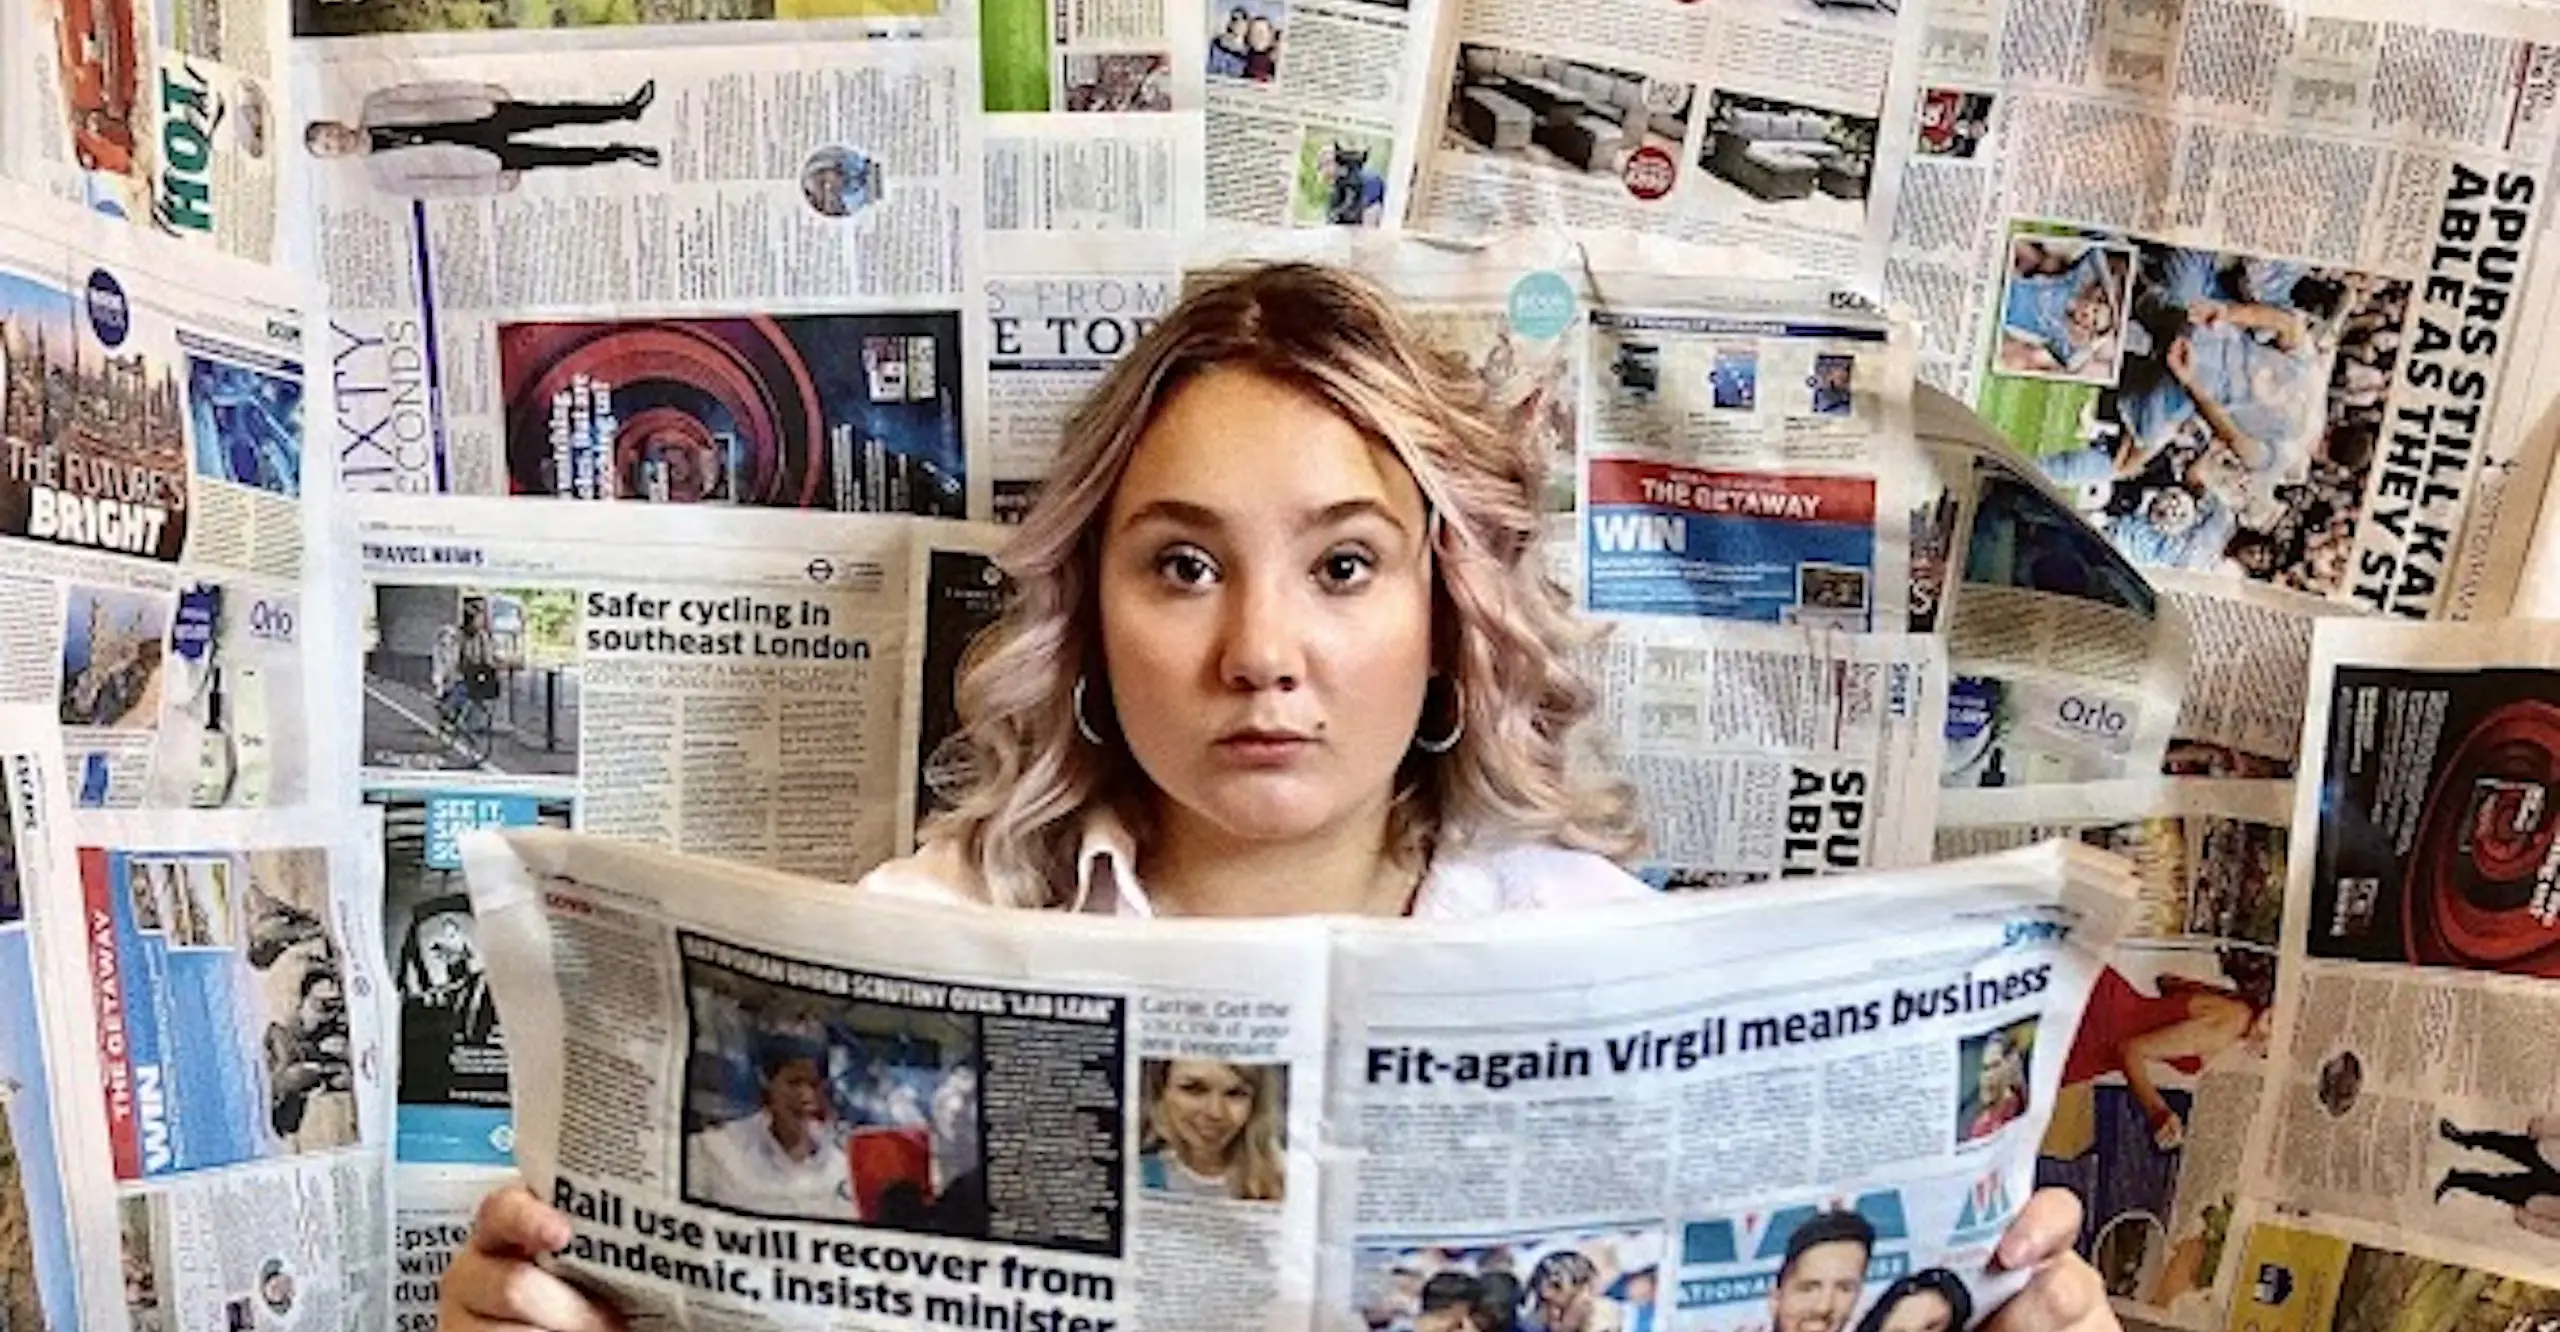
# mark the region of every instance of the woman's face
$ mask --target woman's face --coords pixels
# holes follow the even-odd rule
[[[1253,1087],[1230,1065],[1213,1061],[1174,1061],[1168,1070],[1166,1084],[1156,1112],[1159,1130],[1180,1157],[1195,1163],[1223,1162],[1254,1111]]]
[[[1431,669],[1432,579],[1423,496],[1408,472],[1317,398],[1247,370],[1216,368],[1192,378],[1165,403],[1141,439],[1104,518],[1099,591],[1103,651],[1119,727],[1137,761],[1166,799],[1158,812],[1167,825],[1228,842],[1263,843],[1307,840],[1382,817],[1417,726]]]
[[[1953,1311],[1943,1295],[1925,1291],[1905,1296],[1888,1312],[1880,1332],[1951,1332],[1953,1324]]]

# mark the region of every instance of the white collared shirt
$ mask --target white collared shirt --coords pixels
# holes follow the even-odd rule
[[[1437,857],[1415,897],[1411,915],[1419,919],[1465,919],[1518,911],[1576,907],[1652,896],[1655,890],[1602,856],[1543,843],[1474,846],[1460,855]],[[1145,917],[1157,915],[1134,871],[1134,840],[1116,815],[1099,809],[1086,814],[1078,859],[1076,909],[1092,913]],[[858,882],[857,889],[941,903],[984,904],[987,897],[976,873],[949,844],[939,844],[877,867]]]

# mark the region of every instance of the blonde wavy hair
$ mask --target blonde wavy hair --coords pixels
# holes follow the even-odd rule
[[[1250,1090],[1253,1105],[1246,1123],[1228,1147],[1224,1168],[1231,1198],[1249,1201],[1275,1201],[1282,1198],[1285,1181],[1284,1140],[1285,1097],[1281,1066],[1206,1060],[1146,1060],[1142,1065],[1140,1106],[1144,1117],[1140,1146],[1141,1155],[1170,1149],[1170,1136],[1161,1128],[1159,1112],[1175,1063],[1213,1063],[1229,1071]]]
[[[1144,431],[1178,387],[1209,367],[1244,368],[1314,395],[1397,459],[1416,481],[1430,509],[1434,558],[1433,657],[1455,691],[1433,689],[1425,711],[1451,691],[1464,729],[1449,753],[1407,752],[1391,816],[1391,852],[1427,856],[1480,838],[1547,842],[1624,859],[1641,845],[1625,784],[1571,770],[1566,737],[1593,709],[1596,694],[1569,659],[1592,632],[1544,568],[1539,545],[1546,449],[1502,424],[1471,366],[1429,343],[1372,283],[1342,268],[1289,262],[1208,275],[1114,366],[1066,425],[1057,461],[999,564],[1012,583],[1008,606],[965,656],[956,698],[960,729],[936,758],[937,786],[956,788],[925,834],[954,847],[999,906],[1059,906],[1075,888],[1083,815],[1098,804],[1119,814],[1144,851],[1159,793],[1122,743],[1093,746],[1079,736],[1075,707],[1080,678],[1094,702],[1106,701],[1096,580],[1106,511]]]

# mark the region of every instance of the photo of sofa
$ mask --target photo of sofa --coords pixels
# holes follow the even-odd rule
[[[1483,46],[1465,45],[1460,49],[1450,101],[1450,126],[1463,147],[1584,173],[1616,173],[1632,149],[1651,141],[1676,154],[1687,136],[1693,89],[1594,64]]]
[[[1818,193],[1842,200],[1865,199],[1876,131],[1873,119],[1749,99],[1718,95],[1698,165],[1763,203],[1805,199]]]

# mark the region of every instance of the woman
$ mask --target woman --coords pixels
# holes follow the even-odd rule
[[[2065,1067],[2061,1090],[2042,1155],[2068,1160],[2084,1155],[2096,1145],[2095,1082],[2118,1073],[2149,1123],[2160,1152],[2176,1151],[2183,1142],[2184,1122],[2158,1088],[2157,1069],[2195,1076],[2211,1059],[2238,1044],[2263,1045],[2272,1014],[2276,976],[2273,954],[2242,948],[2224,948],[2218,954],[2227,986],[2164,974],[2156,982],[2157,994],[2143,994],[2111,966],[2101,972]]]
[[[1004,619],[975,645],[958,690],[966,784],[916,855],[873,871],[862,888],[936,900],[1144,915],[1268,916],[1321,913],[1448,918],[1635,899],[1649,890],[1606,856],[1630,854],[1638,840],[1627,790],[1568,772],[1566,734],[1593,706],[1593,691],[1567,664],[1577,630],[1566,595],[1543,574],[1536,507],[1545,461],[1531,442],[1488,425],[1480,388],[1459,364],[1432,352],[1381,295],[1347,274],[1289,264],[1202,286],[1125,356],[1066,428],[1059,460],[1005,559],[1014,594]],[[603,1310],[527,1260],[567,1244],[570,1223],[519,1186],[493,1194],[442,1287],[445,1332],[518,1325],[572,1332],[612,1326]],[[2113,1329],[2095,1273],[2067,1251],[2081,1217],[2069,1194],[2043,1194],[2025,1208],[2000,1247],[2003,1263],[2043,1269],[1998,1325],[2006,1332]]]
[[[1177,1059],[1146,1062],[1142,1072],[1141,1104],[1145,1118],[1140,1160],[1141,1182],[1147,1189],[1159,1192],[1250,1201],[1276,1201],[1282,1197],[1283,1165],[1281,1148],[1284,1110],[1278,1066]]]
[[[1955,1274],[1944,1269],[1927,1269],[1899,1279],[1890,1285],[1858,1325],[1857,1332],[1962,1332],[1972,1315],[1972,1300],[1966,1287]]]

